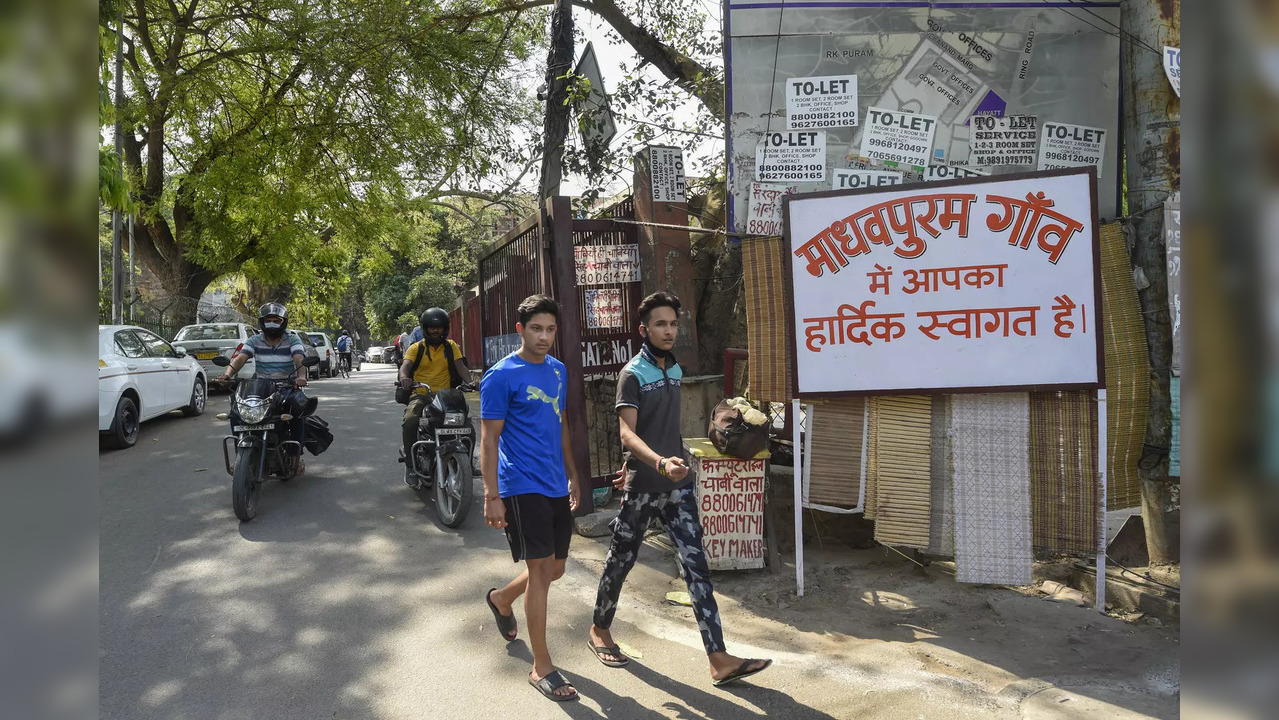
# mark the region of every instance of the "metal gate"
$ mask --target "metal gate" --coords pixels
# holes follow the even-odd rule
[[[596,282],[582,275],[584,268],[578,248],[597,246],[635,246],[638,253],[638,237],[634,226],[613,221],[634,219],[634,205],[628,197],[594,219],[572,218],[569,197],[549,198],[543,211],[528,218],[482,253],[479,265],[481,330],[483,338],[483,363],[486,370],[521,344],[515,329],[517,305],[527,296],[541,292],[560,300],[563,315],[552,354],[564,362],[570,376],[581,380],[569,389],[568,409],[579,467],[591,476],[593,488],[608,485],[620,466],[622,451],[614,402],[617,373],[639,349],[635,312],[641,297],[641,282]],[[562,350],[569,342],[579,346],[571,357]]]

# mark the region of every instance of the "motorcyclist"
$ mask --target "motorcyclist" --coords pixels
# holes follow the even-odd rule
[[[450,323],[448,312],[438,307],[434,307],[422,312],[419,321],[424,339],[405,348],[403,362],[399,370],[399,381],[402,387],[413,381],[429,385],[431,389],[419,388],[414,390],[405,410],[402,424],[404,448],[406,459],[411,453],[413,445],[417,440],[422,415],[431,398],[431,390],[460,386],[471,387],[467,382],[469,370],[463,358],[460,346],[448,338]],[[450,367],[449,356],[453,360]]]
[[[354,366],[352,356],[353,341],[347,330],[343,329],[339,337],[336,342],[339,363],[345,362],[345,366],[348,371]]]
[[[305,430],[305,421],[301,416],[308,400],[301,388],[307,385],[307,373],[304,367],[305,347],[294,333],[287,333],[288,309],[281,303],[269,302],[260,307],[258,313],[258,326],[261,332],[248,338],[218,380],[229,383],[250,357],[256,359],[256,377],[268,380],[294,380],[295,387],[285,399],[294,417],[290,422],[290,437],[299,443],[298,447],[289,449],[298,454],[297,475],[301,475],[304,469],[301,454]]]

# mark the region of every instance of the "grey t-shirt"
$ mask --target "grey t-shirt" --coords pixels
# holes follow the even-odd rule
[[[637,409],[636,433],[655,452],[664,457],[683,457],[683,446],[680,430],[680,386],[683,372],[677,363],[673,362],[664,370],[645,346],[619,373],[615,408],[629,406]],[[639,461],[628,450],[625,454],[627,473],[627,489],[636,492],[663,492],[690,486],[693,481],[692,473],[677,483],[659,474],[653,466]]]

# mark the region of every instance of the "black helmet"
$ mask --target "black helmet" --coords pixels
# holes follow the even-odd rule
[[[274,339],[282,336],[288,325],[288,312],[286,307],[282,304],[274,302],[269,302],[260,307],[258,313],[258,325],[263,334],[269,338]],[[281,318],[282,322],[278,328],[268,328],[264,318],[270,316],[277,316]]]
[[[430,345],[438,345],[443,343],[448,336],[450,325],[450,319],[448,314],[444,309],[437,307],[426,309],[420,316],[419,321],[422,328],[424,338]],[[427,331],[431,328],[443,328],[443,334],[435,338]]]

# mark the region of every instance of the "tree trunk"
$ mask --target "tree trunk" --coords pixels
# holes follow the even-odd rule
[[[1162,52],[1163,46],[1180,46],[1179,0],[1125,0],[1122,6],[1123,43],[1121,57],[1124,82],[1124,128],[1126,149],[1128,214],[1135,231],[1134,264],[1147,281],[1139,284],[1139,296],[1150,350],[1151,388],[1146,441],[1148,451],[1163,452],[1145,459],[1140,470],[1142,482],[1142,512],[1151,564],[1174,562],[1180,538],[1175,535],[1176,523],[1169,523],[1169,512],[1177,511],[1173,499],[1174,478],[1169,478],[1167,452],[1171,439],[1171,412],[1169,383],[1172,353],[1162,207],[1166,198],[1180,187],[1180,102],[1164,74]]]
[[[547,90],[547,105],[544,124],[544,144],[540,186],[540,197],[543,201],[554,195],[558,195],[562,173],[562,160],[569,127],[569,109],[567,105],[567,80],[563,77],[572,70],[574,45],[573,34],[572,3],[568,0],[556,0],[552,18],[550,46],[546,76]]]

